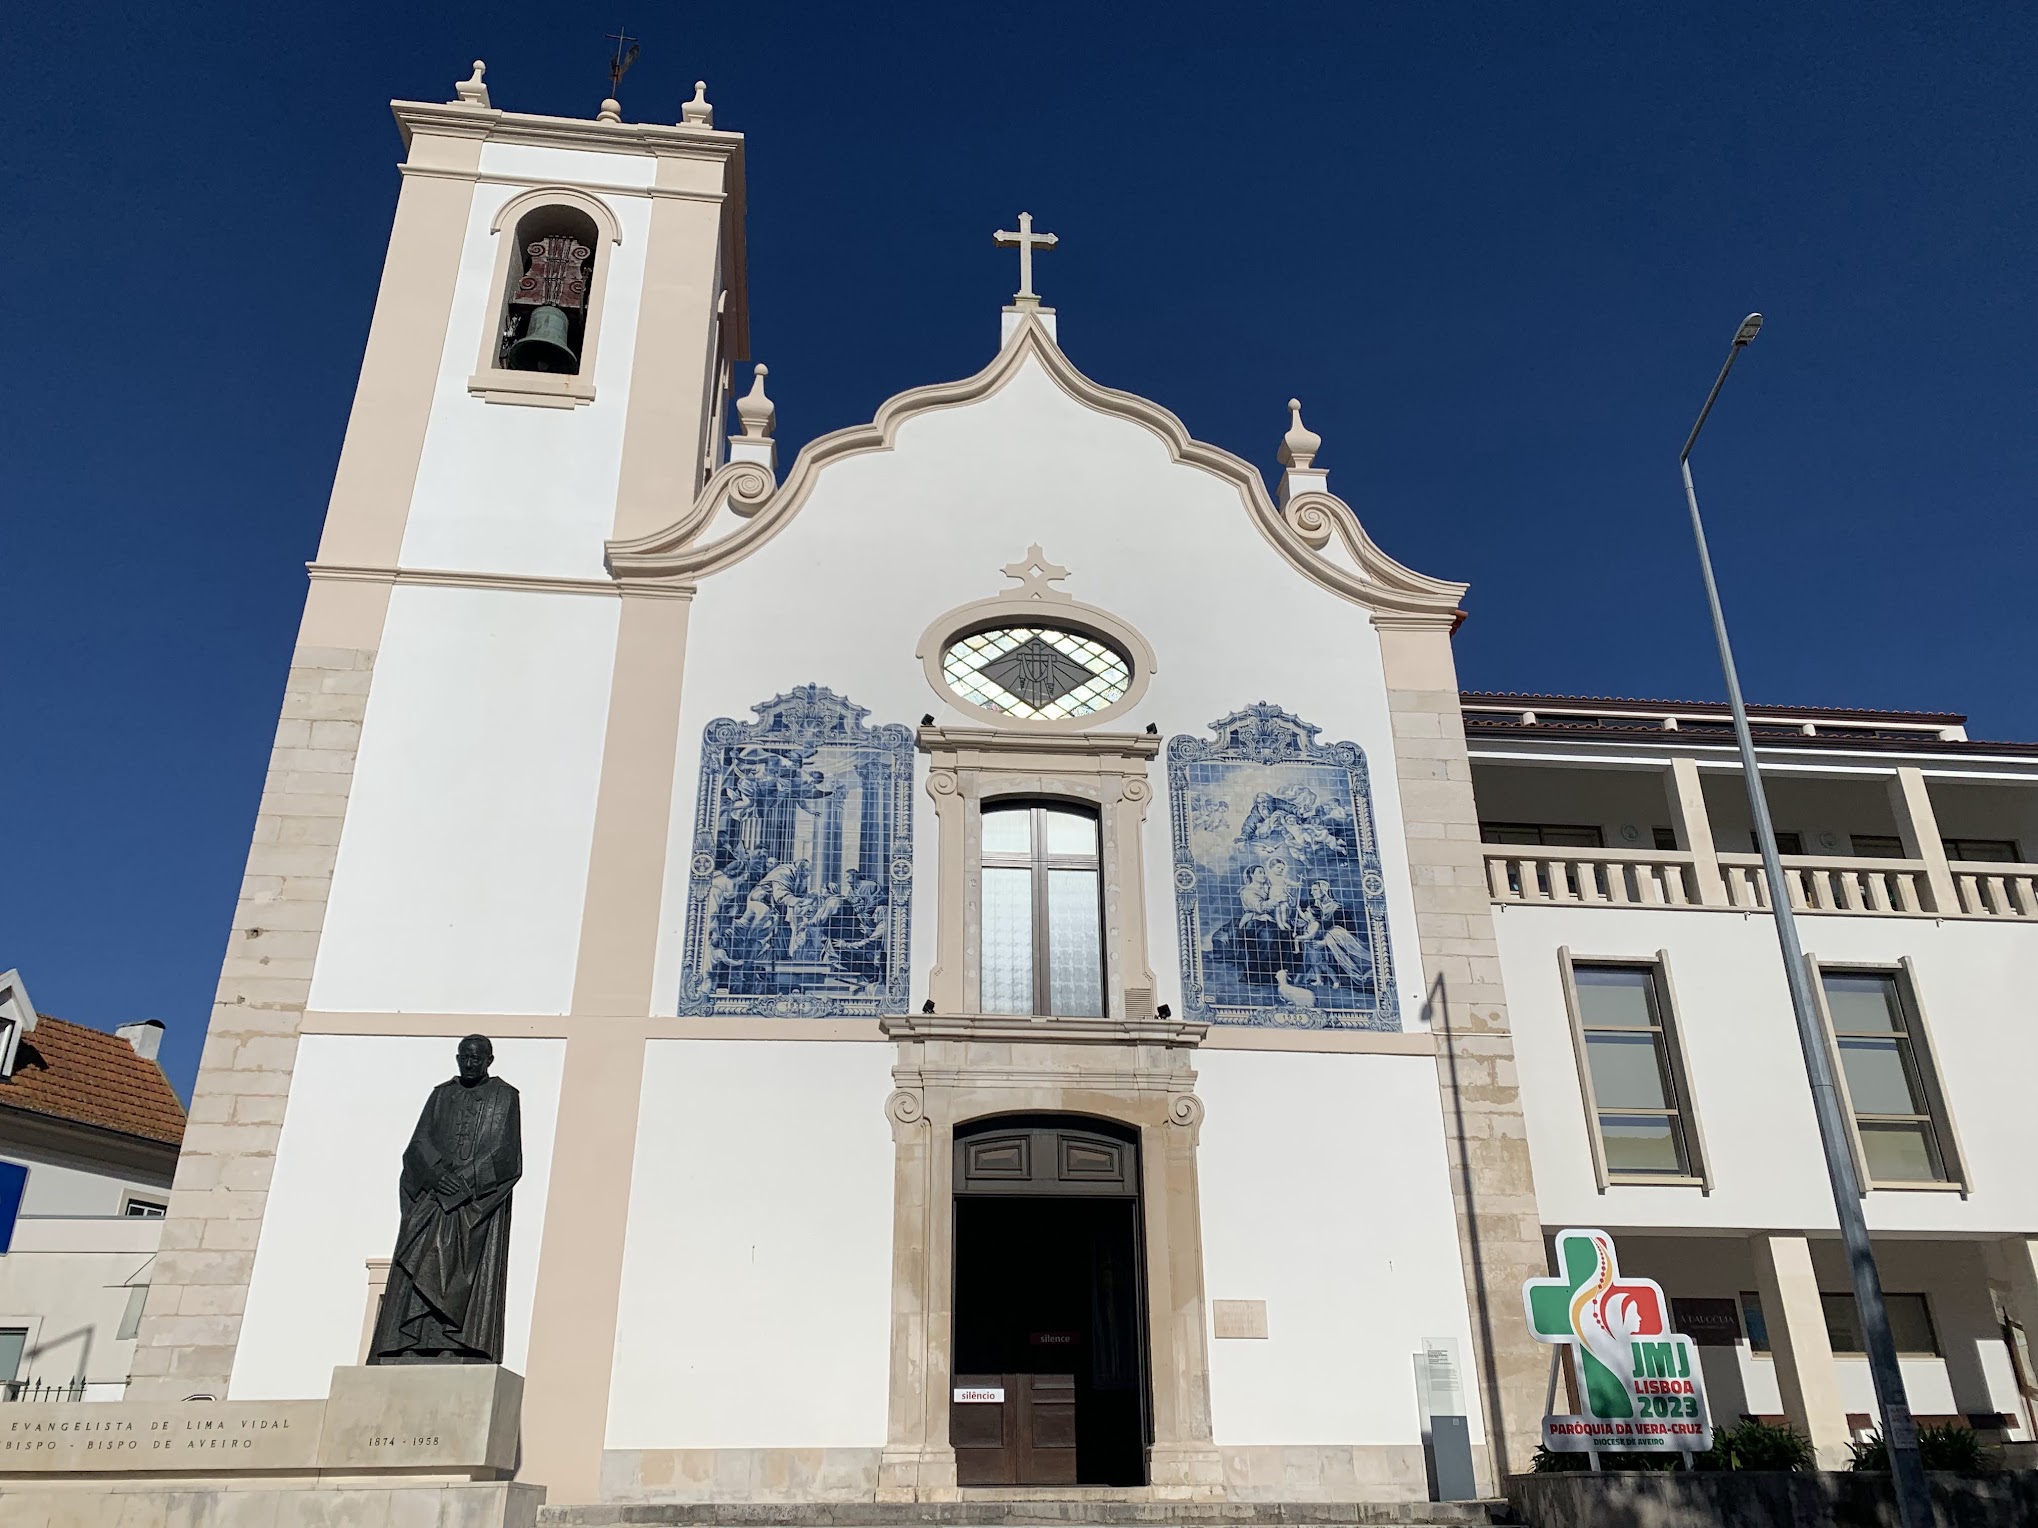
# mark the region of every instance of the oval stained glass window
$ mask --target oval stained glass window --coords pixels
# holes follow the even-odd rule
[[[1130,662],[1120,651],[1089,633],[1049,625],[1012,625],[979,630],[949,642],[943,653],[943,676],[950,690],[967,704],[1020,719],[1057,720],[1076,718],[1107,709],[1127,694],[1132,678]]]

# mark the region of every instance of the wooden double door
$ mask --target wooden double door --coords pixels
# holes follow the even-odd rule
[[[1150,1425],[1137,1137],[1103,1122],[1060,1116],[998,1118],[959,1132],[956,1144],[954,1385],[950,1431],[961,1485],[1144,1485]]]
[[[951,1418],[951,1440],[955,1453],[959,1486],[1035,1485],[1073,1485],[1079,1483],[1074,1374],[1015,1374],[956,1376]]]

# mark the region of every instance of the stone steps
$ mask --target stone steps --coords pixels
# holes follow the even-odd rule
[[[672,1525],[676,1528],[1019,1528],[1029,1524],[1051,1528],[1481,1528],[1518,1522],[1505,1500],[1452,1503],[1406,1502],[1304,1503],[1127,1500],[1102,1490],[1093,1494],[1008,1492],[988,1499],[917,1503],[838,1502],[782,1503],[612,1503],[546,1507],[539,1510],[539,1528],[623,1528],[627,1525]]]

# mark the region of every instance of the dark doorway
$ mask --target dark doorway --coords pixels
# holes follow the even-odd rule
[[[959,1394],[997,1394],[998,1400],[955,1401],[951,1413],[960,1484],[1143,1485],[1149,1436],[1146,1334],[1137,1139],[1106,1121],[1048,1116],[991,1120],[957,1136],[956,1148],[954,1373]]]

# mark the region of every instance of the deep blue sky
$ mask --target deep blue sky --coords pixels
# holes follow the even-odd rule
[[[1673,455],[1744,311],[1770,319],[1709,430],[1698,468],[1748,690],[1760,700],[1966,710],[1979,737],[2038,738],[2034,407],[2038,8],[1995,5],[778,4],[631,7],[646,52],[623,92],[629,118],[670,121],[702,75],[722,126],[748,134],[752,319],[788,446],[869,415],[894,390],[974,371],[988,356],[1015,262],[988,238],[1024,207],[1064,241],[1038,268],[1070,356],[1097,380],[1163,400],[1197,433],[1271,467],[1288,395],[1300,394],[1337,489],[1394,556],[1472,585],[1458,659],[1468,687],[1706,698],[1721,694],[1678,492]],[[390,96],[444,100],[478,54],[499,107],[592,117],[616,10],[499,2],[487,5],[73,6],[14,13],[0,79],[10,253],[0,320],[0,717],[0,969],[18,964],[43,1010],[101,1026],[161,1016],[171,1076],[188,1094],[398,187]]]

